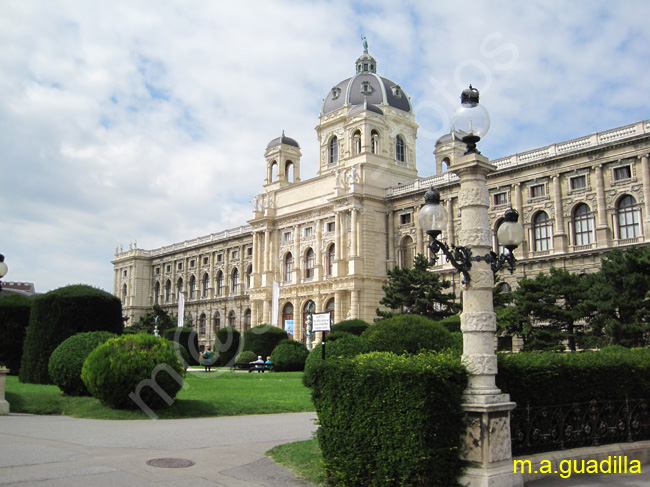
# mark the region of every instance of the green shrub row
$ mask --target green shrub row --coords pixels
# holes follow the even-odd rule
[[[182,327],[176,327],[174,328],[168,329],[163,332],[163,337],[181,346],[182,347],[176,347],[180,353],[180,357],[185,361],[184,365],[198,365],[200,356],[198,341],[198,334],[194,328]],[[182,353],[183,347],[188,353],[187,358],[183,357]]]
[[[467,384],[466,372],[457,355],[450,353],[426,353],[415,355],[399,355],[383,352],[375,352],[350,358],[329,359],[314,365],[312,371],[312,396],[317,412],[320,425],[317,435],[323,455],[325,470],[331,486],[455,486],[462,467],[459,453],[465,428],[461,406],[461,395]]]
[[[15,375],[19,374],[23,350],[23,343],[27,327],[29,323],[29,319],[31,308],[33,302],[32,298],[16,293],[11,293],[0,298],[0,364],[5,366],[10,369],[10,374]]]
[[[524,352],[516,354],[498,354],[498,374],[496,378],[497,386],[521,407],[551,406],[585,402],[592,400],[622,400],[626,398],[650,398],[650,349],[614,349],[609,350],[574,353],[536,352]]]
[[[282,341],[288,339],[287,331],[272,325],[263,324],[250,328],[244,332],[243,341],[243,350],[251,351],[260,356],[264,359],[271,354],[277,345]]]
[[[242,351],[241,333],[233,327],[225,327],[217,330],[213,350],[216,357],[214,366],[229,366],[235,363],[235,359]]]

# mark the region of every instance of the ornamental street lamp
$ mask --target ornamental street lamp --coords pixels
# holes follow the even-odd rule
[[[463,394],[463,409],[467,426],[464,445],[461,456],[468,464],[459,482],[466,487],[523,487],[522,475],[513,471],[510,431],[510,411],[517,405],[496,386],[497,360],[495,349],[496,317],[493,308],[494,273],[505,266],[512,270],[515,264],[514,251],[523,239],[524,233],[515,210],[508,210],[496,237],[507,250],[499,257],[492,250],[493,239],[488,211],[490,200],[487,185],[487,175],[495,171],[497,167],[476,150],[476,144],[489,130],[489,114],[479,103],[479,92],[471,86],[461,94],[461,104],[452,116],[451,123],[454,134],[467,145],[467,151],[450,165],[449,170],[459,176],[458,206],[460,210],[460,230],[457,238],[462,245],[449,246],[437,239],[446,229],[449,216],[440,203],[440,194],[434,190],[428,191],[418,217],[421,228],[432,237],[429,247],[434,254],[441,250],[452,265],[462,273],[465,286],[462,292],[461,330],[463,334],[463,360],[468,372],[468,384]]]
[[[516,259],[513,251],[522,243],[524,236],[524,228],[518,221],[519,215],[517,211],[511,208],[505,212],[504,219],[497,233],[497,239],[508,251],[498,255],[492,251],[484,255],[472,256],[472,250],[463,246],[449,245],[437,239],[447,226],[448,218],[447,210],[440,203],[440,193],[432,187],[425,195],[425,204],[418,213],[418,220],[421,228],[432,238],[428,246],[432,253],[432,259],[434,263],[438,260],[437,254],[441,250],[453,266],[463,274],[463,283],[467,285],[470,281],[469,271],[473,262],[483,261],[489,263],[494,273],[499,272],[507,262],[507,269],[512,273],[516,264]]]
[[[3,254],[0,254],[0,291],[2,291],[2,286],[1,279],[7,274],[8,270],[8,266],[4,263],[5,258]]]

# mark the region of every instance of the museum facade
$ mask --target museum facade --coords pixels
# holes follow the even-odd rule
[[[263,192],[254,198],[251,219],[243,226],[154,249],[116,249],[114,261],[114,294],[121,299],[128,326],[157,304],[175,315],[180,292],[185,298],[185,320],[196,327],[202,348],[213,342],[217,328],[231,325],[241,331],[264,322],[284,327],[295,339],[304,341],[307,309],[331,313],[333,322],[356,317],[372,323],[391,267],[412,265],[416,253],[427,253],[428,236],[418,225],[417,212],[424,204],[424,192],[433,186],[438,190],[451,218],[442,239],[452,244],[459,233],[458,178],[453,172],[454,161],[464,153],[465,145],[451,135],[444,136],[435,144],[436,176],[418,178],[415,153],[417,126],[410,99],[399,85],[377,74],[377,62],[366,50],[357,60],[355,75],[333,86],[324,100],[316,129],[319,142],[318,175],[305,181],[300,178],[301,153],[299,143],[283,134],[269,143],[265,152],[266,168]],[[495,236],[507,208],[517,209],[527,237],[516,253],[518,264],[513,275],[502,271],[501,278],[513,288],[518,278],[535,275],[555,266],[579,273],[596,272],[605,253],[613,248],[648,244],[650,228],[650,120],[640,122],[492,161],[495,170],[488,176],[491,227]],[[452,290],[460,297],[461,277],[442,257],[432,269],[453,282]]]

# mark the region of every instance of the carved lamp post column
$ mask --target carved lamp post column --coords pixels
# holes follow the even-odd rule
[[[496,315],[493,310],[494,273],[507,263],[512,273],[515,264],[514,249],[523,241],[523,227],[517,222],[518,214],[511,209],[497,235],[508,251],[499,257],[492,250],[492,234],[488,215],[489,195],[486,176],[497,168],[476,150],[476,144],[489,128],[489,117],[486,110],[479,104],[479,92],[470,86],[461,96],[461,104],[452,117],[452,129],[467,145],[467,152],[449,168],[461,178],[458,202],[461,214],[461,227],[459,239],[463,246],[449,246],[436,239],[446,227],[446,211],[440,203],[440,197],[436,190],[430,190],[425,197],[427,204],[422,209],[419,216],[421,227],[433,238],[429,245],[433,254],[442,249],[449,262],[463,274],[463,311],[461,315],[461,330],[463,334],[463,362],[470,373],[468,386],[463,395],[463,405],[467,426],[463,459],[469,463],[460,483],[469,487],[523,487],[522,475],[514,473],[511,450],[510,425],[510,412],[516,405],[496,387],[497,361],[495,350]]]

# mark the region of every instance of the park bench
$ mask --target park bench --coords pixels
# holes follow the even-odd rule
[[[263,373],[268,370],[268,371],[272,370],[272,365],[270,369],[264,364],[255,364],[246,362],[244,363],[233,363],[230,369],[232,373],[237,370],[245,370],[259,372]]]

